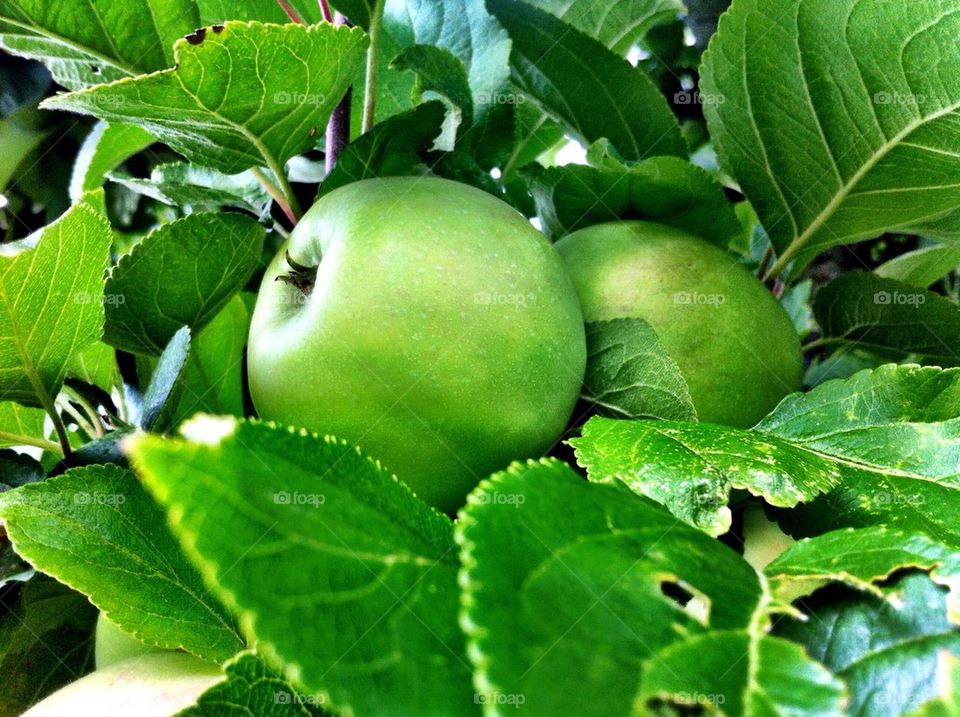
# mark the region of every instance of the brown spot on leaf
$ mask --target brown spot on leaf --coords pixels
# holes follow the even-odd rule
[[[207,31],[206,28],[198,28],[192,33],[186,36],[185,38],[190,44],[194,45],[198,45],[202,43],[205,37]]]
[[[311,138],[316,136],[317,132],[317,128],[312,126],[309,132],[309,135]]]

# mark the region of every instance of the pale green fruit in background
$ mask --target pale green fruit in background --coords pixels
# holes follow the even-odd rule
[[[101,613],[98,618],[95,636],[95,663],[98,670],[138,655],[164,651],[160,648],[147,645],[123,630],[108,619]]]
[[[764,285],[729,254],[692,235],[659,224],[637,221],[597,225],[574,233],[558,242],[556,248],[564,259],[579,294],[586,322],[625,318],[642,318],[652,326],[686,381],[700,420],[738,427],[751,427],[771,411],[785,395],[802,388],[803,361],[800,341],[788,315]]]
[[[513,208],[480,190],[446,180],[420,177],[368,180],[345,186],[324,197],[309,211],[291,235],[287,249],[295,265],[319,268],[301,274],[314,284],[306,296],[298,287],[275,279],[291,270],[282,250],[266,272],[252,320],[248,353],[248,372],[251,395],[260,417],[348,439],[379,460],[426,501],[443,510],[454,511],[477,482],[517,459],[541,456],[561,438],[579,394],[586,364],[584,328],[576,293],[554,248]]]
[[[57,691],[24,713],[23,717],[111,717],[115,716],[148,717],[169,717],[194,704],[202,693],[225,678],[219,668],[189,655],[175,652],[163,652],[137,656],[98,670]]]

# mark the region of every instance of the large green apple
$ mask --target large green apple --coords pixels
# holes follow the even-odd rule
[[[102,717],[125,715],[140,717],[171,717],[190,706],[208,689],[225,678],[219,668],[187,654],[174,652],[163,652],[137,656],[95,671],[57,691],[24,713],[23,717]]]
[[[514,460],[542,455],[561,437],[577,399],[585,370],[585,338],[577,295],[554,248],[523,217],[506,204],[477,189],[446,180],[420,177],[367,180],[348,185],[325,196],[306,214],[266,273],[252,318],[248,356],[249,387],[259,416],[347,439],[381,461],[421,497],[441,510],[454,511],[477,482]]]
[[[686,381],[701,421],[740,427],[752,426],[773,409],[784,396],[801,388],[803,364],[799,338],[788,315],[763,284],[726,252],[682,231],[654,223],[636,221],[598,225],[573,233],[555,245],[566,263],[577,288],[586,321],[641,317],[653,327]]]

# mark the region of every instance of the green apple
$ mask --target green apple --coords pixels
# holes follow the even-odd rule
[[[799,337],[784,309],[760,281],[724,251],[682,231],[650,222],[634,221],[593,226],[567,236],[555,245],[566,263],[578,292],[586,322],[626,318],[642,318],[654,328],[688,384],[693,403],[702,421],[741,427],[751,427],[773,409],[784,396],[802,388],[803,361]]]
[[[24,713],[23,717],[59,717],[129,715],[140,717],[171,717],[193,704],[205,691],[225,678],[219,668],[187,654],[174,652],[163,652],[137,656],[98,670],[60,689]]]
[[[445,511],[454,511],[477,482],[515,460],[542,455],[561,437],[577,400],[586,367],[584,326],[576,293],[556,251],[526,219],[503,202],[479,190],[443,179],[419,177],[367,180],[344,186],[321,199],[304,217],[266,273],[252,318],[248,355],[249,386],[259,416],[349,440],[377,458],[426,501]]]
[[[147,645],[118,626],[101,613],[98,618],[95,635],[95,663],[98,670],[138,655],[163,651],[162,648]]]

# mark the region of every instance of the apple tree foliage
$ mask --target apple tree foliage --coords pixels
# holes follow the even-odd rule
[[[729,715],[812,717],[958,714],[960,703],[960,107],[960,0],[734,0],[728,3],[668,0],[329,0],[0,0],[0,435],[0,715],[15,715],[90,670],[96,610],[146,645],[185,652],[223,667],[225,677],[183,715]],[[678,227],[735,254],[781,298],[806,346],[806,386],[748,430],[699,423],[684,378],[649,324],[629,319],[587,325],[589,363],[568,444],[542,460],[515,464],[481,482],[454,520],[430,508],[358,446],[253,419],[242,368],[253,294],[267,262],[314,198],[362,178],[432,174],[474,185],[512,204],[554,240],[597,223],[640,218]],[[767,566],[743,559],[743,513],[758,504],[795,542]],[[581,150],[575,163],[556,159],[573,146]]]

